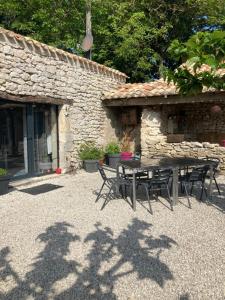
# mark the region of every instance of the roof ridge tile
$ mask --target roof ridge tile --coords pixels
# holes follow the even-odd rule
[[[78,62],[86,68],[93,71],[94,70],[98,73],[104,73],[113,75],[120,78],[122,82],[124,80],[129,77],[126,74],[119,71],[115,69],[108,67],[98,63],[87,59],[82,57],[75,54],[69,53],[65,51],[43,43],[35,40],[29,37],[24,36],[16,33],[12,31],[6,29],[2,27],[0,27],[0,35],[3,35],[3,38],[7,37],[7,40],[11,43],[10,39],[14,39],[18,42],[19,46],[27,49],[32,52],[37,52],[37,51],[36,47],[40,49],[39,54],[44,56],[48,56],[46,54],[47,52],[49,57],[50,56],[55,59],[56,59],[57,56],[59,60],[63,60],[69,63],[70,63],[70,57],[74,61]],[[58,57],[61,55],[64,59]]]

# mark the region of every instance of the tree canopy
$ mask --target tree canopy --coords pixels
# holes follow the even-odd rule
[[[225,90],[225,72],[220,71],[225,68],[225,31],[216,31],[212,32],[199,32],[194,35],[186,42],[182,43],[177,40],[173,41],[168,50],[169,53],[173,59],[180,63],[185,62],[174,70],[169,69],[165,69],[165,76],[169,82],[173,81],[177,86],[181,94],[196,94],[202,92],[204,87],[211,88],[218,90]]]
[[[170,67],[176,66],[177,61],[170,57],[166,51],[172,40],[177,39],[181,42],[186,41],[195,31],[204,30],[225,29],[225,13],[224,0],[119,0],[89,0],[92,4],[92,24],[94,40],[94,46],[92,52],[92,57],[96,61],[115,68],[126,73],[130,77],[130,81],[148,81],[159,77],[159,67],[162,63]],[[0,0],[0,25],[6,28],[54,46],[83,55],[80,45],[85,34],[85,0]]]

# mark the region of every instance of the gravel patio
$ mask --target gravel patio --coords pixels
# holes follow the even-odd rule
[[[168,208],[168,203],[164,200],[152,203],[154,215],[149,214],[147,203],[138,204],[136,213],[131,209],[130,204],[121,199],[112,200],[101,212],[102,199],[95,203],[96,191],[102,183],[99,174],[89,174],[82,171],[75,175],[65,175],[13,190],[9,194],[0,197],[0,222],[1,226],[0,243],[0,299],[14,300],[27,299],[52,299],[59,300],[82,299],[178,299],[182,300],[197,299],[225,299],[225,192],[224,177],[220,177],[222,196],[215,194],[212,206],[192,198],[192,209],[187,208],[187,199],[182,199],[173,212]]]

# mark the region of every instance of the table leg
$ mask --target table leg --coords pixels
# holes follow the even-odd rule
[[[132,186],[133,190],[132,195],[133,206],[133,210],[136,211],[136,180],[135,171],[133,171],[133,183],[132,181],[133,188]]]
[[[173,190],[172,188],[173,192],[173,205],[176,205],[178,202],[178,168],[174,168],[173,171]]]
[[[116,193],[117,198],[119,194],[119,165],[118,164],[116,170],[117,174],[116,178],[117,177]]]
[[[213,166],[211,163],[210,168],[210,176],[209,191],[208,195],[209,193],[209,201],[213,200],[212,199],[212,189],[213,175]]]

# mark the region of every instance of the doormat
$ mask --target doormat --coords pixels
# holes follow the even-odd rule
[[[33,187],[19,190],[19,191],[30,194],[31,195],[36,195],[50,192],[51,191],[58,189],[63,187],[63,186],[51,184],[44,184],[40,185]]]

